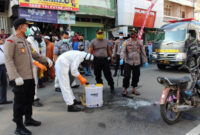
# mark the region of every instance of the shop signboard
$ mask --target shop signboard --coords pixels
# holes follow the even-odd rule
[[[25,18],[30,21],[37,22],[51,23],[58,24],[75,24],[75,14],[73,13],[69,13],[65,11],[48,10],[36,9],[23,8],[19,8],[19,17],[24,18]]]
[[[61,10],[70,11],[79,11],[79,0],[19,0],[19,3],[20,7],[38,8],[43,9]]]
[[[58,24],[75,24],[75,14],[73,13],[71,13],[63,11],[58,11]]]

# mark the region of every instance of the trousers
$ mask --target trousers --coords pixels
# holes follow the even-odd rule
[[[14,84],[13,92],[14,94],[14,98],[13,113],[13,117],[14,115],[13,121],[17,123],[22,123],[23,121],[23,116],[24,114],[26,119],[30,119],[32,116],[32,104],[34,100],[35,90],[35,83],[34,79],[30,79],[28,80],[24,80],[24,85],[20,86],[16,86],[16,84]]]
[[[94,73],[96,78],[95,78],[97,83],[99,83],[103,84],[103,81],[101,77],[102,77],[102,70],[107,81],[109,86],[114,86],[114,82],[112,77],[109,63],[107,59],[108,58],[99,58],[95,57],[93,62],[94,66]]]
[[[5,65],[0,65],[0,102],[6,102],[7,100],[7,78]]]

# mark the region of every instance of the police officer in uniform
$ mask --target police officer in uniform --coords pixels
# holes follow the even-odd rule
[[[14,100],[13,113],[14,111],[13,117],[14,115],[13,121],[16,123],[17,127],[15,131],[15,134],[20,135],[31,135],[31,132],[27,129],[25,128],[24,124],[27,126],[40,126],[41,122],[37,121],[32,118],[32,104],[34,100],[35,88],[35,83],[33,77],[33,63],[32,58],[46,65],[52,66],[52,61],[50,64],[47,60],[46,57],[44,57],[35,52],[32,48],[30,43],[26,40],[26,36],[30,33],[30,29],[28,27],[28,22],[23,18],[19,18],[14,21],[14,25],[16,32],[16,34],[11,35],[6,41],[4,50],[6,67],[9,78],[13,83],[14,87],[13,89],[14,95]],[[23,115],[25,115],[25,122],[23,125]]]
[[[123,43],[123,47],[121,53],[121,61],[125,60],[124,72],[124,76],[123,83],[124,90],[122,94],[124,96],[128,95],[127,94],[127,89],[129,86],[131,75],[132,72],[132,84],[131,82],[132,90],[132,94],[139,95],[141,94],[137,91],[136,92],[136,88],[138,85],[140,74],[140,67],[141,63],[145,63],[145,67],[148,67],[147,59],[144,47],[142,42],[144,41],[140,40],[137,40],[137,31],[134,29],[133,29],[130,34],[130,38]]]
[[[123,32],[120,32],[119,35],[119,39],[115,41],[115,45],[113,51],[113,55],[115,59],[116,64],[115,67],[115,72],[113,76],[116,77],[117,76],[117,72],[120,64],[120,54],[123,46],[122,46],[124,41],[123,36]],[[121,68],[121,76],[123,76],[123,69],[124,67],[122,63]]]
[[[94,73],[96,77],[96,82],[99,83],[103,84],[103,79],[102,81],[101,74],[103,70],[103,72],[105,77],[110,87],[112,95],[113,94],[115,93],[114,86],[114,84],[111,72],[109,65],[108,58],[109,56],[111,59],[112,64],[113,62],[111,47],[107,44],[109,44],[109,41],[105,39],[104,40],[103,31],[102,29],[98,29],[96,32],[96,39],[93,39],[90,44],[89,47],[89,52],[92,54],[94,51],[94,62],[93,60],[94,68]]]

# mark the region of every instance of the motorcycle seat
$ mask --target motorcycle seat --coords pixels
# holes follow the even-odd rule
[[[187,76],[180,78],[174,78],[160,77],[157,78],[158,82],[162,84],[165,82],[166,82],[170,85],[176,85],[182,83],[186,83],[190,81],[190,78]]]

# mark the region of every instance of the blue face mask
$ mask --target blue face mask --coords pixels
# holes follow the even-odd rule
[[[64,39],[62,40],[64,43],[68,42],[68,39]]]
[[[25,33],[26,36],[29,36],[30,32],[30,28],[28,27],[27,26],[27,31]]]

